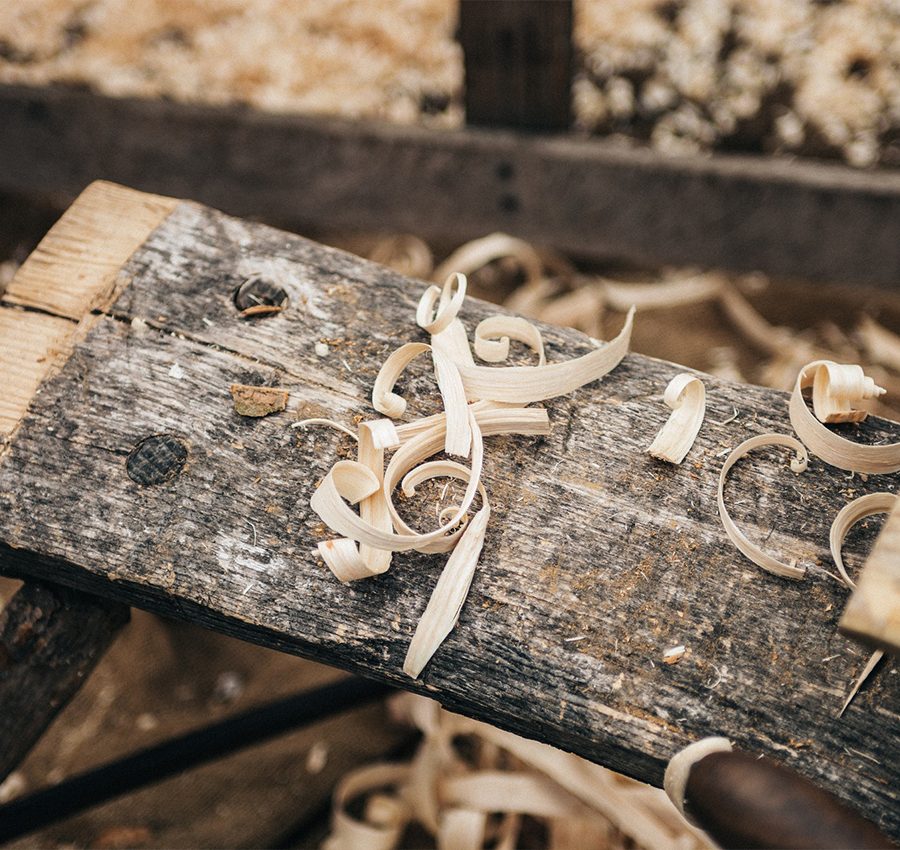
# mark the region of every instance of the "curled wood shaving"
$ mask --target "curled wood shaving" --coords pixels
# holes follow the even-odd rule
[[[813,454],[832,465],[850,471],[869,473],[888,473],[900,470],[900,444],[880,445],[865,445],[848,440],[826,428],[821,422],[860,422],[868,413],[855,407],[861,400],[875,398],[884,392],[855,365],[842,365],[827,361],[814,361],[800,369],[789,404],[791,424],[798,436]],[[815,415],[807,407],[801,391],[813,386],[813,400]]]
[[[794,333],[786,328],[773,326],[755,310],[745,298],[731,285],[723,281],[719,293],[719,303],[726,315],[742,334],[752,343],[762,350],[774,355],[780,355],[785,348],[790,348],[794,340]]]
[[[641,283],[633,284],[610,281],[604,281],[603,287],[607,306],[616,310],[625,311],[634,305],[638,310],[657,309],[669,309],[708,301],[718,296],[724,286],[724,278],[717,274],[704,274],[692,277],[655,283]]]
[[[378,575],[389,569],[392,552],[415,550],[426,553],[451,552],[410,645],[403,671],[417,677],[457,622],[483,547],[491,512],[481,478],[484,456],[483,435],[504,433],[545,434],[550,430],[546,410],[521,407],[528,403],[567,393],[610,372],[627,353],[634,313],[631,309],[621,333],[607,345],[566,363],[547,364],[541,334],[535,326],[521,318],[498,316],[481,322],[476,331],[475,344],[479,356],[496,363],[508,358],[510,338],[526,343],[538,354],[538,366],[496,368],[475,366],[466,332],[458,316],[465,299],[467,279],[461,272],[448,275],[442,287],[430,286],[423,294],[416,309],[416,323],[431,336],[430,343],[410,342],[392,352],[376,376],[372,396],[373,408],[388,417],[359,425],[358,460],[337,462],[316,489],[309,503],[325,524],[341,537],[318,544],[319,554],[338,579],[347,582]],[[460,504],[438,511],[438,528],[425,532],[414,531],[401,517],[392,498],[398,485],[410,496],[421,481],[447,476],[467,482]],[[390,421],[407,413],[407,402],[393,388],[408,365],[424,352],[430,352],[443,407],[442,413],[396,426]],[[469,467],[450,461],[428,461],[439,451],[469,459]],[[481,493],[481,508],[470,517],[474,498]],[[385,450],[395,451],[385,467]]]
[[[533,367],[527,366],[515,366],[498,369],[478,366],[458,365],[467,397],[488,400],[522,404],[540,401],[571,392],[606,375],[619,364],[629,348],[634,312],[633,307],[628,313],[623,328],[613,340],[592,352],[564,363],[556,363]]]
[[[664,402],[673,412],[646,451],[652,456],[674,464],[681,463],[693,444],[702,424],[705,414],[705,387],[698,377],[682,372],[671,379],[664,392]]]
[[[540,256],[530,244],[524,241],[502,233],[495,233],[485,237],[468,242],[455,251],[433,271],[432,280],[441,281],[449,274],[460,272],[471,274],[491,262],[506,257],[512,257],[521,267],[528,283],[541,280],[543,276],[543,263]]]
[[[663,784],[665,792],[678,811],[685,815],[685,791],[691,768],[699,761],[711,753],[732,751],[732,744],[727,738],[715,736],[704,738],[689,745],[678,752],[670,760],[665,771]]]
[[[446,329],[456,317],[464,301],[467,288],[467,279],[465,275],[457,272],[448,276],[442,288],[435,286],[430,286],[422,296],[417,309],[416,318],[417,324],[430,334],[435,335]]]
[[[856,585],[847,573],[841,554],[843,543],[848,533],[855,524],[868,517],[881,513],[889,513],[893,508],[898,497],[895,493],[879,492],[865,495],[851,501],[841,509],[835,518],[831,526],[829,540],[832,557],[841,576],[848,588],[854,589]]]
[[[717,496],[719,514],[728,537],[741,552],[754,563],[771,573],[784,577],[797,579],[805,577],[806,568],[780,562],[750,541],[736,525],[728,513],[724,499],[724,486],[727,474],[734,464],[752,450],[766,446],[783,446],[795,450],[795,457],[790,464],[792,471],[799,473],[806,470],[808,462],[808,455],[805,446],[799,441],[791,436],[773,433],[753,437],[743,442],[729,454],[720,472]]]
[[[863,519],[881,513],[890,513],[899,497],[895,493],[881,492],[865,495],[849,502],[836,516],[831,527],[829,540],[832,557],[839,572],[849,589],[854,589],[856,585],[847,573],[841,553],[844,540],[852,527]],[[884,655],[883,649],[874,651],[852,686],[837,716],[842,716],[860,689]]]
[[[417,626],[408,650],[403,669],[406,674],[413,678],[417,678],[436,650],[455,626],[471,585],[484,542],[490,511],[486,495],[482,489],[483,506],[468,525],[453,550],[436,584],[428,604]],[[454,474],[455,464],[446,463],[438,465],[429,475],[441,475]],[[463,467],[458,467],[455,474],[467,479],[469,471]]]
[[[546,362],[542,337],[537,328],[530,322],[520,317],[498,315],[481,321],[475,331],[474,346],[476,355],[484,361],[496,363],[504,361],[509,357],[510,340],[517,340],[529,346],[538,356],[538,366],[544,366]]]
[[[443,403],[446,420],[446,433],[445,450],[448,454],[467,457],[471,446],[471,434],[467,422],[467,405],[464,388],[458,371],[446,355],[423,343],[407,343],[393,352],[384,363],[376,378],[372,398],[373,406],[377,411],[393,418],[401,417],[406,409],[406,400],[392,391],[396,382],[408,364],[424,351],[431,351],[436,379]]]
[[[433,257],[430,247],[421,238],[408,234],[398,234],[380,238],[368,251],[368,259],[391,268],[407,276],[425,279],[430,275],[433,267]]]
[[[551,848],[609,847],[632,843],[647,850],[662,850],[677,846],[685,850],[712,850],[709,838],[686,822],[661,790],[638,783],[570,754],[444,711],[425,698],[404,693],[394,700],[393,708],[422,731],[424,737],[411,763],[374,765],[354,771],[340,782],[333,798],[332,832],[323,846],[328,850],[392,850],[401,845],[406,824],[417,822],[435,837],[437,847],[476,850],[487,846],[500,850],[518,848],[524,815],[544,824]],[[465,754],[458,748],[463,736],[467,743]]]

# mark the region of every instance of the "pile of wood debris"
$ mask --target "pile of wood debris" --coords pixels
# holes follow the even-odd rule
[[[573,96],[577,124],[587,131],[647,142],[661,151],[680,153],[722,149],[838,157],[855,166],[900,165],[900,10],[891,1],[847,0],[825,4],[811,0],[575,0],[575,38],[580,56]],[[111,96],[161,97],[220,104],[242,101],[262,110],[382,118],[403,123],[462,124],[463,61],[455,36],[459,0],[411,0],[365,3],[329,0],[303,5],[282,0],[149,0],[135,5],[126,0],[21,0],[0,5],[0,82],[43,85],[55,82],[87,84]]]
[[[883,313],[892,327],[898,318],[896,299],[890,295],[780,281],[774,284],[761,274],[737,275],[686,269],[670,269],[650,273],[630,271],[585,274],[563,257],[504,234],[495,234],[463,245],[436,266],[430,247],[411,235],[334,241],[409,276],[441,282],[451,269],[468,274],[470,294],[500,304],[518,314],[557,325],[570,326],[598,339],[608,338],[607,318],[615,326],[633,303],[642,317],[632,336],[632,350],[676,362],[732,380],[791,391],[800,367],[819,359],[859,364],[888,392],[884,399],[872,402],[871,412],[893,419],[900,418],[896,400],[900,395],[900,336],[876,321]]]

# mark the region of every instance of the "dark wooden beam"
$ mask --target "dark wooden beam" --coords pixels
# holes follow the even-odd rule
[[[493,513],[484,552],[458,626],[417,681],[401,674],[404,655],[443,558],[402,553],[385,576],[342,586],[312,553],[316,543],[331,536],[308,505],[312,489],[350,442],[331,431],[291,430],[294,416],[370,417],[372,380],[385,357],[400,341],[421,338],[412,318],[422,286],[372,263],[261,225],[244,222],[200,206],[95,185],[21,269],[4,298],[52,312],[61,293],[42,292],[50,271],[88,291],[94,274],[111,294],[56,376],[46,377],[0,459],[0,549],[22,574],[43,576],[428,694],[455,710],[575,752],[641,779],[659,783],[666,759],[692,739],[716,733],[785,762],[841,797],[899,836],[900,688],[895,675],[876,675],[840,720],[835,716],[866,655],[836,631],[847,591],[820,568],[829,564],[828,530],[837,508],[853,495],[897,488],[896,475],[853,479],[814,460],[802,476],[790,472],[784,452],[759,452],[733,470],[725,494],[736,523],[772,550],[811,566],[806,581],[793,582],[764,573],[742,558],[725,536],[716,511],[717,478],[725,453],[752,434],[790,430],[786,394],[705,376],[710,409],[696,444],[683,466],[670,468],[644,452],[669,413],[660,396],[669,379],[684,368],[632,354],[600,383],[546,403],[553,432],[545,438],[488,438],[485,460]],[[232,296],[246,275],[262,272],[286,292],[287,310],[253,321],[242,318]],[[233,382],[283,386],[292,394],[288,412],[254,420],[235,414],[229,389]],[[584,335],[546,327],[550,360],[564,359],[591,349]],[[896,441],[897,425],[873,418],[857,429],[860,439]],[[472,300],[461,316],[469,329],[497,308]],[[420,410],[431,383],[409,379],[410,411]],[[677,664],[663,664],[664,650],[681,643],[689,650]],[[129,247],[116,274],[109,267],[115,245]],[[322,338],[329,340],[327,357],[315,353]]]
[[[463,49],[465,68],[465,108],[467,124],[527,130],[555,131],[568,129],[571,123],[571,91],[573,60],[572,25],[572,1],[567,0],[461,0],[459,40]]]
[[[65,587],[28,581],[16,594],[0,614],[0,781],[21,762],[44,731],[80,688],[128,618],[128,608],[120,604]],[[0,574],[10,565],[7,558],[0,554]]]
[[[587,258],[620,258],[634,262],[712,266],[817,280],[896,286],[900,276],[900,172],[857,172],[844,167],[791,160],[746,157],[664,158],[646,149],[624,150],[594,139],[531,137],[496,131],[434,132],[418,128],[256,113],[251,110],[108,98],[83,91],[0,87],[0,189],[69,202],[94,178],[112,179],[150,191],[197,199],[231,213],[263,219],[310,232],[342,230],[405,230],[447,244],[502,230]]]

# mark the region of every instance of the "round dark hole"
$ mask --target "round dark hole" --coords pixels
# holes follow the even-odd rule
[[[866,78],[872,69],[872,64],[870,60],[864,57],[857,57],[848,65],[847,76],[855,78]]]
[[[514,174],[514,169],[512,164],[504,161],[499,163],[496,168],[496,175],[501,180],[508,180],[512,178]]]
[[[520,208],[520,202],[517,196],[510,194],[503,194],[499,200],[499,206],[502,211],[508,213],[516,213]]]
[[[175,477],[183,468],[188,456],[188,447],[182,439],[170,434],[160,434],[146,437],[134,446],[126,460],[126,471],[130,478],[137,483],[144,485],[150,485],[163,483]]]
[[[261,278],[250,278],[238,287],[234,295],[234,304],[241,313],[259,314],[263,315],[278,312],[285,309],[288,303],[288,294],[284,289],[276,284]]]

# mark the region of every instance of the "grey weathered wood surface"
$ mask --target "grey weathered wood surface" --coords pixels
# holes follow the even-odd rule
[[[236,215],[251,216],[311,232],[327,229],[404,230],[447,244],[502,230],[581,256],[659,263],[708,265],[816,280],[896,286],[900,275],[900,171],[859,172],[838,165],[745,156],[666,158],[646,149],[627,150],[599,140],[566,135],[525,137],[503,131],[431,131],[421,128],[260,113],[241,107],[222,108],[105,97],[84,90],[0,86],[0,189],[70,202],[91,179],[110,179],[152,192],[196,199]]]
[[[900,689],[894,667],[882,668],[840,721],[835,715],[866,653],[836,631],[847,591],[829,576],[828,527],[838,508],[855,494],[898,487],[896,475],[851,478],[814,460],[802,477],[790,473],[784,453],[764,451],[737,466],[725,492],[733,514],[753,538],[810,566],[809,578],[797,583],[767,575],[739,556],[721,529],[716,511],[716,477],[726,451],[751,434],[789,430],[786,395],[707,377],[709,417],[681,468],[657,463],[643,451],[668,415],[660,395],[678,366],[632,354],[603,381],[547,404],[554,431],[547,438],[489,438],[485,477],[494,508],[482,561],[458,627],[416,683],[400,674],[408,642],[442,564],[442,557],[401,554],[389,574],[347,587],[337,582],[310,550],[329,535],[307,505],[314,485],[336,458],[351,451],[349,440],[329,430],[297,431],[287,427],[293,416],[370,417],[369,392],[384,357],[402,341],[421,338],[412,314],[423,286],[370,263],[288,234],[183,203],[151,235],[119,274],[120,298],[96,323],[57,376],[46,380],[0,463],[0,539],[5,562],[22,573],[44,576],[429,694],[451,708],[579,753],[656,784],[671,753],[697,737],[722,733],[749,750],[768,753],[829,788],[897,837]],[[162,485],[140,487],[125,472],[126,455],[144,437],[163,432],[185,440],[190,452],[183,472]],[[285,312],[252,322],[240,318],[231,298],[236,287],[253,272],[280,283],[291,297]],[[288,387],[292,412],[249,421],[234,414],[228,387],[235,382]],[[551,361],[589,350],[587,339],[576,332],[546,329]],[[433,386],[424,371],[406,382],[415,412],[434,410]],[[863,439],[895,439],[897,425],[873,420],[856,429]],[[471,301],[462,316],[469,329],[494,308]],[[682,642],[689,653],[675,666],[662,664],[663,651]],[[848,550],[864,551],[875,533],[852,536]],[[328,356],[315,355],[315,344],[327,341]]]
[[[0,613],[0,781],[20,763],[43,732],[76,693],[128,618],[128,608],[120,604],[68,588],[37,582],[27,582]],[[0,571],[5,566],[5,558],[0,554]]]

